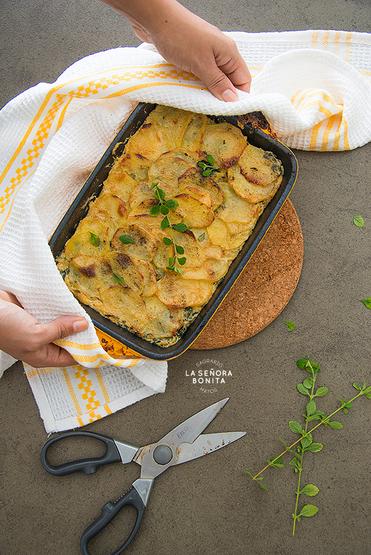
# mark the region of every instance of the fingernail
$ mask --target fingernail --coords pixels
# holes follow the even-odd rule
[[[238,98],[237,94],[233,91],[231,89],[227,89],[222,93],[222,97],[225,102],[233,102],[237,100]]]
[[[80,318],[74,322],[72,326],[73,330],[75,333],[80,332],[86,329],[87,325],[87,322],[85,318],[82,317]]]

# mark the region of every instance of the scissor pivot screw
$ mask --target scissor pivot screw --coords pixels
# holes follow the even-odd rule
[[[173,453],[171,449],[171,448],[166,445],[160,445],[155,448],[155,449],[153,453],[153,457],[156,463],[161,465],[165,465],[169,463],[172,459],[173,457]]]

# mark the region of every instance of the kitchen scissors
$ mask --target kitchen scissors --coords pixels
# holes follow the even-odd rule
[[[109,502],[103,506],[100,516],[87,527],[81,536],[80,545],[82,555],[89,555],[88,544],[96,536],[111,522],[123,507],[132,505],[136,510],[136,519],[133,527],[127,538],[111,555],[119,555],[129,546],[138,532],[155,478],[171,467],[197,458],[206,455],[227,445],[244,436],[246,432],[230,432],[206,434],[200,434],[204,430],[226,404],[229,398],[225,398],[205,408],[178,425],[157,442],[139,448],[135,446],[94,432],[82,431],[65,432],[49,439],[41,449],[41,462],[46,471],[55,476],[61,476],[80,471],[86,474],[92,474],[100,467],[110,463],[119,462],[123,464],[134,462],[141,466],[141,477],[134,481],[131,488],[115,501]],[[106,450],[103,456],[95,458],[84,458],[54,466],[47,459],[48,450],[51,446],[68,438],[81,436],[96,439],[105,444]]]

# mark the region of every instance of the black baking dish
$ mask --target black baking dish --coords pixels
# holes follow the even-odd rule
[[[158,360],[166,360],[179,356],[194,342],[215,312],[250,259],[290,193],[296,181],[297,169],[297,161],[290,149],[263,131],[248,123],[243,125],[241,130],[251,144],[266,150],[272,151],[282,162],[284,169],[283,180],[278,191],[262,213],[251,235],[244,245],[236,258],[231,264],[227,273],[217,287],[212,297],[176,344],[165,348],[152,344],[111,321],[88,306],[82,305],[91,318],[96,328],[102,331],[142,356]],[[87,213],[90,201],[98,196],[105,180],[116,157],[121,155],[127,141],[141,126],[149,113],[154,109],[155,105],[142,103],[135,108],[85,183],[56,229],[50,240],[50,247],[55,258],[61,253],[67,240],[72,236],[79,222]],[[240,126],[244,118],[239,117],[209,116],[218,121],[225,121],[236,125],[239,118]]]

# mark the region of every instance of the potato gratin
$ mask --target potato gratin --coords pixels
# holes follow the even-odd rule
[[[115,160],[99,196],[90,203],[89,210],[66,245],[58,260],[58,265],[68,287],[81,302],[93,308],[106,317],[150,342],[165,347],[175,344],[209,299],[253,229],[264,208],[276,192],[282,180],[283,166],[274,154],[249,144],[239,128],[228,123],[217,123],[206,116],[158,105],[149,115],[142,126],[128,141],[122,155]]]

